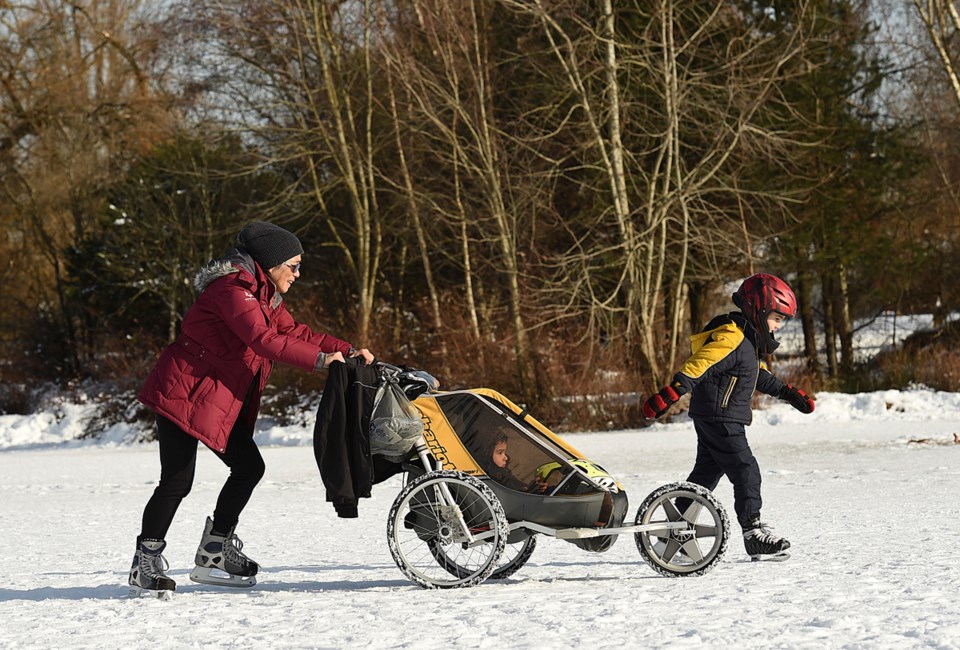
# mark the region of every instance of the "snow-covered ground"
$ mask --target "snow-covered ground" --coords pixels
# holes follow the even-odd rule
[[[960,395],[917,390],[856,395],[820,394],[816,413],[806,417],[779,403],[758,412],[749,434],[764,473],[764,517],[793,542],[793,557],[785,563],[750,563],[736,534],[723,561],[704,578],[662,578],[642,562],[631,536],[623,536],[607,553],[588,553],[560,540],[542,538],[529,563],[510,579],[461,590],[422,590],[406,580],[392,561],[385,534],[387,512],[401,485],[398,477],[375,487],[374,497],[361,503],[359,520],[339,520],[324,499],[306,429],[270,428],[258,434],[268,471],[237,528],[249,555],[263,564],[259,584],[247,592],[197,585],[187,579],[205,515],[209,515],[227,470],[207,450],[200,453],[196,484],[169,532],[167,555],[178,590],[172,601],[128,598],[125,583],[143,506],[160,471],[156,444],[128,445],[121,429],[97,442],[77,441],[70,427],[57,428],[42,415],[0,417],[0,648],[488,648],[605,647],[656,648],[960,648],[960,567],[955,546],[960,535],[960,443]],[[631,516],[645,495],[661,484],[683,479],[693,463],[695,440],[690,422],[684,418],[642,430],[567,435],[571,442],[618,477],[631,496]],[[732,512],[732,491],[725,481],[716,493]]]

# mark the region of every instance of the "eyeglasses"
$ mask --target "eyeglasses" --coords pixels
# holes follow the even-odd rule
[[[288,267],[294,274],[299,273],[301,265],[301,263],[291,264],[284,263],[284,266]]]

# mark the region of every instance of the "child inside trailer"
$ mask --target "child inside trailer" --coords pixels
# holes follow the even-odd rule
[[[484,469],[488,475],[505,487],[520,491],[528,491],[530,484],[520,480],[510,471],[510,456],[508,452],[509,437],[505,431],[501,431],[492,437],[492,446],[489,457],[489,462],[485,463]]]
[[[616,482],[603,468],[585,459],[573,448],[542,430],[542,426],[519,415],[510,415],[495,405],[496,398],[464,392],[452,392],[434,398],[443,411],[443,417],[475,464],[475,470],[465,470],[469,473],[489,478],[502,487],[532,495],[553,496],[573,496],[593,492],[598,489],[617,492]],[[510,410],[520,408],[511,404]]]

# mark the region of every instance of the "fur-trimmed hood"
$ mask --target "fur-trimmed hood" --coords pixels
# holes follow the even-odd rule
[[[213,261],[198,271],[193,280],[193,285],[198,294],[202,293],[211,284],[218,279],[225,276],[238,273],[242,270],[246,271],[256,280],[258,276],[258,266],[251,256],[240,246],[231,249],[224,257]],[[271,308],[276,309],[283,300],[283,296],[273,286],[272,291]],[[265,281],[272,284],[268,277]]]
[[[259,268],[250,255],[242,246],[233,247],[220,259],[214,260],[199,270],[193,278],[193,288],[197,290],[197,294],[201,294],[214,282],[225,276],[246,271],[257,282],[259,276],[257,272]],[[271,291],[267,295],[272,295],[270,302],[270,307],[275,310],[283,300],[283,296],[275,287],[270,286]],[[272,286],[272,283],[268,277],[263,280]]]
[[[209,285],[219,278],[246,270],[252,277],[257,278],[257,269],[256,264],[250,255],[237,246],[229,251],[221,258],[212,261],[206,266],[201,268],[194,277],[193,285],[198,294],[203,292]]]

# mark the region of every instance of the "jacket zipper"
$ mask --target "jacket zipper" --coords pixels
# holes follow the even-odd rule
[[[738,380],[739,377],[733,376],[725,392],[721,405],[721,409],[723,410],[727,409],[733,390]]]

